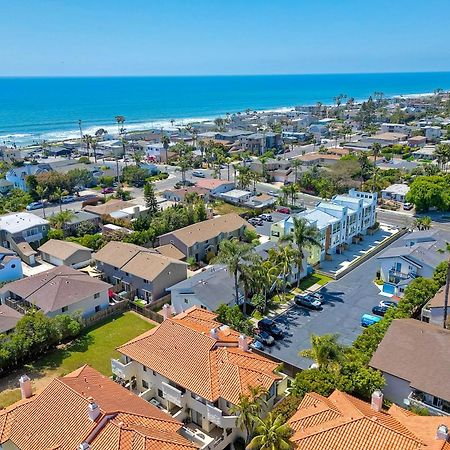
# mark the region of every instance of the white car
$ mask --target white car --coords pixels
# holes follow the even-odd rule
[[[201,171],[196,170],[192,172],[192,175],[195,177],[205,178],[205,173]]]
[[[268,195],[275,197],[278,197],[279,195],[280,194],[276,191],[270,190],[272,191],[268,191]]]

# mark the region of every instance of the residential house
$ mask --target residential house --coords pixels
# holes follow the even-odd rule
[[[27,177],[31,175],[37,175],[42,173],[46,173],[52,171],[51,167],[47,164],[24,164],[23,166],[15,167],[11,168],[5,175],[7,181],[12,182],[15,188],[20,189],[24,191],[28,191],[28,186],[26,180]]]
[[[260,155],[264,154],[268,150],[273,149],[277,149],[281,148],[282,143],[281,134],[272,132],[260,133],[259,132],[243,136],[241,140],[242,149],[249,151],[255,154]]]
[[[378,143],[382,146],[387,146],[397,144],[406,141],[409,135],[403,133],[389,132],[386,132],[377,134],[365,138],[365,141],[371,143]]]
[[[181,261],[183,261],[186,259],[185,255],[172,244],[167,244],[165,245],[159,246],[154,249],[155,251],[163,256],[164,256]]]
[[[384,281],[383,290],[385,293],[403,296],[406,286],[414,279],[418,277],[426,277],[431,278],[437,265],[448,258],[445,252],[448,237],[438,231],[427,230],[410,232],[398,240],[395,247],[391,247],[384,251],[377,257],[380,263],[380,278]]]
[[[409,186],[405,184],[393,184],[384,189],[382,189],[381,193],[382,199],[387,200],[392,200],[398,202],[405,203],[406,196],[409,191]]]
[[[2,303],[12,307],[22,313],[31,307],[36,307],[48,316],[53,317],[59,314],[81,312],[83,317],[88,317],[109,306],[109,298],[108,291],[111,285],[90,276],[67,266],[60,266],[26,278],[6,284],[0,290],[0,298]]]
[[[132,244],[116,241],[112,241],[93,255],[98,270],[102,272],[107,281],[115,285],[120,285],[122,289],[150,303],[164,297],[168,288],[187,278],[187,264],[178,260],[164,256],[153,249],[149,249]]]
[[[0,334],[7,334],[13,331],[16,326],[17,322],[24,316],[16,310],[4,304],[0,304]]]
[[[217,196],[221,199],[228,203],[239,205],[240,204],[244,204],[253,196],[252,192],[246,190],[234,189],[229,191],[228,191]]]
[[[332,123],[336,121],[336,119],[330,118],[326,119],[321,119],[312,123],[309,127],[309,132],[319,137],[327,136],[329,133],[329,128]]]
[[[391,404],[388,410],[383,410],[383,396],[380,391],[374,391],[370,404],[338,390],[336,390],[327,397],[312,392],[305,394],[295,414],[289,419],[288,424],[293,429],[293,435],[291,439],[295,446],[296,450],[320,450],[324,449],[341,450],[448,450],[450,446],[449,434],[450,418],[417,416],[412,412]]]
[[[77,243],[53,239],[50,239],[37,249],[41,255],[42,260],[56,266],[63,266],[61,265],[72,267],[75,269],[85,267],[91,263],[92,259],[92,249],[88,248]]]
[[[152,160],[159,163],[167,163],[166,150],[163,143],[159,142],[146,142],[143,146],[145,155],[147,160]],[[170,150],[168,150],[176,144],[170,143],[167,152],[167,156],[169,156]]]
[[[425,408],[433,415],[450,415],[450,386],[447,382],[450,371],[450,331],[443,328],[443,327],[413,319],[397,319],[392,322],[385,335],[371,359],[369,365],[373,368],[381,371],[386,383],[383,390],[387,399],[399,405],[408,405]]]
[[[404,134],[408,136],[410,135],[412,130],[410,126],[405,124],[391,123],[383,123],[380,125],[380,129],[381,133],[397,133]]]
[[[421,148],[413,152],[412,153],[415,159],[432,161],[436,159],[435,152],[435,147],[433,146],[426,146],[423,148]]]
[[[175,418],[186,423],[188,427],[196,430],[193,434],[200,437],[205,441],[202,447],[217,450],[229,449],[236,438],[245,434],[236,424],[237,417],[232,412],[232,407],[239,403],[240,395],[249,393],[249,386],[259,386],[267,390],[267,410],[271,409],[277,397],[284,392],[287,386],[286,376],[276,371],[278,364],[250,350],[248,345],[250,340],[227,326],[217,322],[217,315],[202,308],[194,307],[172,318],[166,313],[166,319],[157,327],[118,348],[121,358],[112,362],[112,373],[122,382],[136,380],[136,387],[141,392],[147,392]]]
[[[302,162],[302,164],[306,166],[319,165],[329,165],[327,166],[334,165],[339,159],[340,161],[341,156],[332,154],[325,154],[314,152],[304,154],[295,159],[297,159]]]
[[[0,194],[5,195],[11,191],[14,187],[14,183],[3,178],[1,179],[0,180]]]
[[[130,201],[125,201],[118,199],[112,199],[104,203],[97,205],[87,205],[83,207],[84,211],[98,216],[99,217],[107,215],[117,219],[133,220],[139,217],[147,217],[150,209],[143,205],[136,204]]]
[[[0,241],[2,246],[14,250],[20,256],[22,260],[31,265],[35,263],[35,257],[38,253],[29,245],[39,246],[42,239],[46,238],[49,230],[49,222],[46,220],[34,214],[25,212],[21,212],[0,216]]]
[[[281,159],[279,160],[271,158],[264,162],[257,160],[253,160],[250,165],[250,169],[264,176],[266,176],[270,179],[277,182],[282,182],[286,181],[288,176],[292,173],[292,167],[291,169],[292,161],[285,159]]]
[[[260,209],[271,208],[275,205],[276,201],[277,201],[276,198],[270,195],[262,193],[258,193],[260,194],[252,195],[244,204],[244,205],[250,208],[256,209]]]
[[[445,285],[439,289],[439,290],[431,300],[422,308],[421,313],[421,319],[422,321],[431,323],[439,326],[443,326],[444,322],[445,296]],[[450,319],[450,306],[448,306],[448,314],[447,321],[450,325],[449,317]]]
[[[209,199],[209,190],[207,189],[195,186],[188,187],[177,189],[169,189],[165,190],[162,194],[163,198],[169,201],[180,203],[178,202],[185,202],[186,195],[194,194],[202,199],[207,202]]]
[[[47,449],[70,450],[134,450],[141,449],[190,450],[198,449],[198,445],[184,437],[188,430],[183,428],[183,424],[144,399],[131,392],[89,366],[85,365],[63,377],[55,378],[41,391],[33,395],[30,377],[24,375],[19,379],[23,399],[0,411],[1,432],[0,437],[0,447],[6,450],[40,450]]]
[[[426,144],[426,137],[424,136],[415,136],[408,138],[408,144],[409,146],[414,148],[419,147],[424,147]]]
[[[188,258],[192,257],[198,262],[212,257],[216,255],[218,250],[220,241],[235,238],[240,239],[243,237],[245,229],[253,229],[253,227],[237,214],[231,213],[219,217],[197,223],[159,236],[159,245],[172,244]]]
[[[231,181],[216,179],[210,179],[204,178],[206,179],[200,179],[195,183],[198,188],[206,189],[211,197],[218,196],[218,195],[229,191],[235,189],[235,183]]]
[[[73,216],[63,225],[63,229],[68,233],[73,234],[77,233],[80,227],[84,227],[87,224],[91,224],[93,231],[97,231],[100,226],[100,218],[97,214],[93,214],[86,211],[81,210],[79,211],[73,211]]]
[[[435,142],[439,139],[440,139],[442,135],[442,131],[441,127],[437,126],[428,126],[426,127],[425,128],[425,135],[427,142]]]
[[[0,247],[0,283],[8,282],[22,278],[23,274],[21,260],[13,250],[6,248]]]
[[[174,311],[177,314],[187,310],[193,306],[195,306],[212,311],[216,311],[221,304],[225,304],[231,306],[242,303],[243,299],[242,289],[239,287],[239,298],[236,300],[235,288],[233,275],[229,273],[227,267],[220,265],[212,265],[204,270],[195,274],[191,277],[168,288],[171,295],[171,304]]]

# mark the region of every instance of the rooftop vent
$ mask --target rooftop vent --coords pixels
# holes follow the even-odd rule
[[[449,431],[447,426],[443,424],[441,424],[438,428],[436,434],[436,439],[439,440],[448,441],[449,439]]]

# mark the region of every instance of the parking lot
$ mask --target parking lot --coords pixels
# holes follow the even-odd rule
[[[301,369],[308,368],[313,361],[299,356],[299,351],[310,347],[310,334],[322,335],[328,333],[338,333],[341,344],[350,345],[363,330],[360,324],[361,316],[365,313],[370,313],[373,306],[379,303],[383,298],[378,287],[372,282],[379,267],[376,255],[337,281],[330,282],[320,290],[324,297],[323,311],[311,311],[305,308],[294,305],[285,312],[276,318],[276,322],[284,332],[284,339],[276,341],[275,345],[265,348],[264,352],[279,360]]]
[[[271,233],[270,231],[271,229],[272,224],[288,218],[291,216],[288,214],[284,214],[274,211],[269,214],[272,216],[272,222],[270,222],[264,221],[263,225],[261,226],[255,226],[256,231],[261,235],[270,237]]]

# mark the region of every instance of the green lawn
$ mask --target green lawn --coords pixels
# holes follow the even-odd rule
[[[0,408],[5,408],[10,405],[21,399],[21,393],[20,389],[15,389],[13,390],[6,390],[0,393]]]
[[[31,369],[37,371],[57,370],[59,374],[66,374],[76,369],[84,364],[88,364],[98,370],[105,375],[111,375],[111,359],[119,354],[115,348],[153,327],[151,323],[130,312],[127,312],[87,329],[85,333],[75,340],[72,344],[65,348],[56,350],[50,353],[30,366]]]
[[[248,209],[239,206],[233,205],[223,202],[219,202],[213,207],[214,213],[215,213],[219,215],[224,215],[230,213],[235,213],[240,214],[244,213],[248,211]]]
[[[333,280],[329,277],[321,274],[315,273],[311,275],[310,275],[302,280],[301,281],[299,287],[302,290],[306,290],[308,289],[315,284],[324,285],[328,283],[328,282]]]

